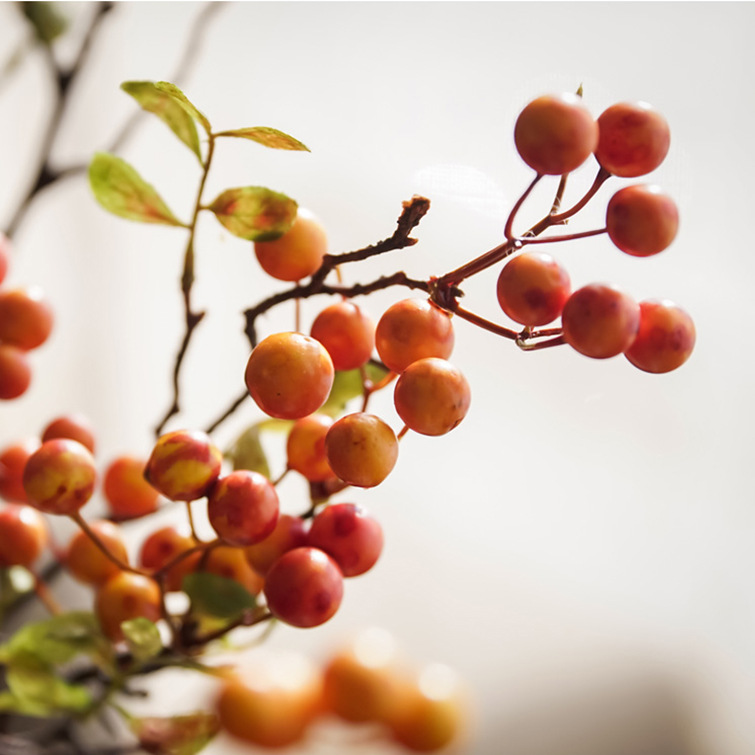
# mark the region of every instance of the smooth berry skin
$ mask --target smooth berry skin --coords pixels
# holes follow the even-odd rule
[[[273,532],[279,516],[279,499],[274,486],[263,474],[249,470],[238,470],[218,479],[209,496],[207,510],[210,523],[217,534],[228,544],[240,547],[252,545],[263,540]]]
[[[595,155],[601,166],[614,175],[628,178],[641,176],[651,172],[664,161],[670,145],[670,131],[666,119],[650,105],[644,102],[618,103],[606,109],[598,118],[599,137]]]
[[[96,468],[94,459],[90,451],[77,441],[66,439],[54,439],[45,442],[30,456],[25,466],[22,479],[29,504],[46,513],[60,515],[71,515],[77,513],[89,500],[94,490],[96,479]]]
[[[310,332],[311,336],[321,342],[331,356],[335,370],[350,370],[359,368],[367,363],[373,352],[375,340],[375,324],[358,306],[349,301],[341,301],[328,306],[318,314],[313,323]]]
[[[0,341],[25,350],[35,349],[43,344],[48,338],[52,330],[54,317],[51,309],[45,298],[41,288],[37,286],[0,291]]]
[[[318,669],[306,657],[288,653],[280,653],[270,656],[257,656],[240,672],[233,671],[224,680],[215,708],[221,729],[241,741],[265,749],[285,748],[303,739],[310,725],[321,711],[322,679]]]
[[[394,432],[383,420],[372,414],[357,412],[345,416],[333,423],[325,438],[325,445],[328,461],[335,474],[343,481],[354,486],[368,488],[380,484],[390,473],[394,467],[398,457],[398,443]]]
[[[311,482],[321,482],[336,478],[327,460],[325,449],[325,437],[333,422],[332,418],[323,414],[312,414],[295,422],[288,435],[286,447],[288,468],[298,472]]]
[[[26,463],[33,452],[39,448],[40,442],[35,439],[27,439],[27,440],[12,444],[4,448],[0,454],[0,496],[7,502],[24,504],[29,501],[23,486],[23,473]]]
[[[49,533],[46,521],[39,511],[27,505],[11,504],[0,510],[0,569],[16,565],[31,568],[42,554],[49,541]]]
[[[125,639],[120,625],[127,620],[143,617],[156,623],[161,617],[161,594],[158,584],[148,577],[131,572],[120,571],[101,586],[95,597],[95,613],[106,636],[115,642]]]
[[[446,434],[456,427],[466,416],[471,402],[471,393],[469,385],[462,372],[445,360],[434,358],[415,361],[399,376],[394,389],[394,405],[401,419],[410,429],[423,435],[436,436]]]
[[[103,493],[109,510],[113,517],[119,520],[125,520],[137,518],[150,514],[157,510],[159,501],[159,493],[144,477],[146,463],[144,459],[129,455],[123,455],[115,458],[106,468],[103,480]]]
[[[270,535],[255,545],[249,546],[244,549],[245,556],[251,567],[260,575],[265,576],[273,565],[284,553],[307,544],[308,530],[305,521],[300,518],[287,514],[280,514],[276,526]]]
[[[269,611],[282,622],[301,628],[309,628],[323,624],[335,614],[340,605],[343,595],[343,576],[336,562],[324,552],[316,548],[304,546],[287,552],[275,562],[265,577],[264,593]]]
[[[32,376],[31,368],[25,350],[10,344],[0,343],[0,400],[10,400],[15,399],[23,395],[30,387]]]
[[[673,241],[677,233],[679,222],[678,210],[674,200],[655,185],[633,185],[621,189],[615,193],[609,201],[606,213],[606,224],[608,235],[617,248],[629,255],[643,257],[654,255],[666,249]]]
[[[145,479],[156,489],[171,501],[191,501],[204,497],[219,477],[222,463],[222,452],[213,445],[208,435],[201,431],[178,430],[163,435],[157,440],[145,467]]]
[[[375,334],[376,349],[383,363],[392,371],[400,373],[414,361],[427,357],[447,358],[451,355],[454,344],[454,331],[449,315],[426,299],[406,299],[391,305],[384,313],[378,322]]]
[[[564,341],[585,356],[598,359],[610,358],[624,352],[630,347],[638,332],[640,317],[640,306],[631,296],[614,286],[603,284],[590,284],[573,293],[564,307],[562,321]]]
[[[78,441],[83,445],[93,454],[95,453],[95,436],[93,428],[89,420],[81,414],[72,414],[59,417],[51,421],[43,430],[41,437],[42,442],[49,440],[60,438],[66,438]]]
[[[498,278],[496,291],[499,304],[506,315],[517,323],[532,327],[542,326],[552,322],[559,317],[566,301],[571,292],[571,285],[568,273],[559,263],[548,254],[536,252],[526,252],[512,258],[504,265]]]
[[[139,555],[139,562],[142,567],[150,570],[154,575],[176,559],[183,553],[195,548],[197,544],[190,535],[179,532],[174,526],[168,525],[152,532],[143,541]],[[202,556],[201,552],[197,551],[179,560],[162,573],[161,579],[166,590],[170,592],[180,591],[184,577],[195,571]]]
[[[635,367],[646,372],[657,374],[673,371],[685,363],[690,356],[694,348],[696,337],[694,322],[687,312],[668,300],[648,300],[640,303],[640,323],[637,335],[632,344],[625,352],[625,356]]]
[[[598,142],[598,126],[579,95],[565,93],[558,95],[546,95],[533,100],[522,110],[515,124],[514,139],[517,150],[524,161],[539,174],[560,175],[571,172],[583,164],[593,152]]]
[[[384,630],[374,628],[363,631],[351,642],[337,651],[326,663],[323,671],[324,701],[326,710],[346,721],[357,723],[375,722],[388,723],[396,717],[396,706],[401,702],[404,683],[404,676],[393,637]]]
[[[260,265],[266,273],[279,280],[294,282],[311,275],[321,266],[323,258],[327,252],[328,242],[324,228],[312,214],[300,209],[290,229],[277,239],[269,241],[259,241],[254,243],[254,252]]]
[[[261,410],[272,417],[283,419],[299,419],[317,411],[327,400],[334,381],[334,370],[332,361],[326,349],[315,339],[300,333],[284,332],[268,336],[254,348],[249,358],[245,372],[245,381],[250,394]]]
[[[95,586],[100,586],[120,572],[120,568],[110,560],[84,531],[80,530],[70,540],[65,557],[65,565],[69,572],[80,582]],[[117,525],[107,520],[102,520],[88,523],[92,529],[109,551],[122,563],[128,563],[128,554],[124,539],[120,529]]]
[[[323,551],[333,558],[340,568],[344,577],[353,577],[366,573],[375,565],[382,551],[384,540],[382,528],[378,521],[365,512],[359,505],[347,503],[329,504],[313,518],[308,539],[308,544]]]

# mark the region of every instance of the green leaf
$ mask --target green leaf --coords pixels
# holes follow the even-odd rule
[[[191,149],[202,164],[202,158],[199,140],[194,120],[184,107],[172,96],[163,90],[159,89],[154,82],[146,81],[128,81],[121,84],[121,89],[133,97],[143,109],[154,114],[161,119],[182,142]]]
[[[48,716],[63,712],[82,713],[89,709],[93,702],[91,695],[85,687],[69,683],[57,676],[52,668],[43,664],[28,660],[24,662],[14,662],[6,667],[6,680],[10,694],[3,696],[1,703],[5,710],[11,710],[33,716]]]
[[[298,206],[296,202],[287,196],[263,187],[243,187],[225,190],[208,207],[229,232],[241,238],[252,241],[265,241],[277,238],[290,229],[296,217]]]
[[[259,472],[270,479],[270,469],[264,449],[261,442],[261,429],[260,424],[254,424],[246,429],[234,442],[224,455],[231,463],[234,470],[243,469]]]
[[[31,659],[41,664],[58,665],[66,663],[79,655],[88,655],[94,657],[107,656],[110,645],[104,635],[94,614],[86,612],[69,612],[41,621],[27,624],[17,631],[6,644],[0,647],[0,661],[10,664],[20,660],[25,662]]]
[[[211,126],[209,121],[206,117],[186,96],[178,87],[169,82],[162,81],[155,84],[156,89],[169,96],[178,104],[196,121],[202,126],[208,135],[211,135]]]
[[[279,130],[269,127],[251,127],[239,129],[229,130],[217,133],[216,136],[234,137],[248,139],[270,148],[287,150],[310,151],[308,147],[298,140],[291,136]]]
[[[124,218],[142,222],[166,224],[176,226],[185,226],[173,214],[153,187],[144,181],[135,169],[119,157],[108,153],[97,153],[90,164],[89,171],[89,182],[97,200],[107,211]]]
[[[60,12],[60,3],[50,2],[21,2],[21,10],[34,29],[39,40],[48,45],[67,30],[70,21]]]
[[[194,755],[202,750],[218,732],[220,727],[218,717],[214,714],[203,712],[195,712],[190,714],[167,717],[129,717],[130,728],[139,740],[140,745],[145,751],[154,755]]]
[[[162,640],[156,624],[145,617],[138,617],[122,622],[121,628],[130,651],[135,659],[140,662],[149,660],[159,655],[163,648]]]
[[[362,376],[359,369],[344,371],[336,371],[332,388],[328,399],[317,412],[336,417],[343,413],[349,401],[363,394]],[[368,378],[373,382],[379,382],[388,372],[386,367],[369,363],[364,367]]]
[[[245,611],[254,608],[256,604],[255,597],[237,582],[230,579],[206,572],[196,572],[185,577],[182,583],[182,588],[191,600],[193,609],[199,613],[206,614],[214,617],[230,619],[236,618]]]

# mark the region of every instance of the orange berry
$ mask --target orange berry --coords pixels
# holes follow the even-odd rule
[[[143,617],[155,622],[161,618],[161,594],[158,584],[148,577],[131,572],[120,571],[100,587],[95,598],[95,612],[105,635],[113,641],[123,640],[121,625],[126,620]]]
[[[349,370],[361,367],[370,359],[374,347],[375,335],[375,326],[372,320],[350,301],[341,301],[327,307],[318,314],[313,323],[310,332],[311,336],[322,343],[330,355],[336,370]]]
[[[311,482],[319,482],[336,478],[328,463],[325,451],[325,437],[333,422],[332,418],[323,414],[313,414],[296,421],[289,433],[286,446],[288,467],[298,472]]]
[[[40,445],[39,441],[35,439],[28,440],[12,444],[3,449],[0,453],[0,497],[11,503],[27,503],[28,499],[23,486],[23,473],[26,463],[31,455]]]
[[[16,346],[24,350],[30,350],[36,348],[46,341],[52,331],[53,323],[53,314],[39,286],[0,291],[0,341]]]
[[[44,429],[41,436],[42,443],[48,440],[60,438],[66,438],[78,441],[83,445],[93,454],[95,453],[95,439],[93,429],[88,419],[82,415],[76,414],[72,414],[56,418],[49,423]]]
[[[30,365],[25,350],[10,344],[0,343],[0,399],[9,400],[17,398],[24,394],[31,384],[32,374]]]
[[[103,492],[110,511],[116,519],[131,519],[147,515],[155,511],[158,507],[159,493],[144,477],[146,462],[141,458],[128,455],[123,455],[114,459],[106,469],[103,482]]]
[[[65,558],[65,566],[77,580],[90,585],[102,585],[111,577],[119,573],[120,569],[113,561],[108,558],[86,532],[80,530],[70,540]],[[115,524],[106,520],[90,522],[90,526],[111,554],[123,563],[128,563],[128,555],[124,539],[119,527]]]
[[[29,568],[35,563],[47,545],[49,538],[49,531],[44,517],[35,509],[26,505],[11,504],[0,510],[0,567],[5,568],[11,566],[18,565]]]

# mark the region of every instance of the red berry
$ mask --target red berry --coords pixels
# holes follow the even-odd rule
[[[676,236],[679,221],[676,203],[658,187],[653,185],[634,185],[623,188],[616,192],[608,203],[606,215],[606,225],[609,237],[618,248],[627,254],[644,257],[656,254],[667,248]]]
[[[562,318],[564,340],[576,350],[585,355],[594,358],[608,358],[622,353],[630,346],[638,331],[640,316],[640,307],[633,298],[614,286],[602,284],[591,284],[580,289],[572,294],[564,307]]]
[[[522,159],[539,174],[560,175],[576,170],[592,153],[598,142],[598,128],[592,116],[577,94],[544,95],[529,103],[521,112],[515,125],[514,134],[515,145]]]
[[[497,295],[499,303],[506,315],[514,321],[527,326],[541,326],[550,323],[559,316],[570,293],[570,279],[567,271],[548,254],[536,252],[526,252],[514,257],[503,266],[497,284]]]
[[[273,531],[270,535],[260,542],[244,549],[245,556],[253,569],[258,573],[265,576],[272,566],[284,553],[307,544],[307,530],[305,522],[301,518],[286,514],[281,514]]]
[[[285,419],[299,419],[316,411],[326,402],[332,387],[334,376],[333,363],[327,351],[320,342],[308,336],[293,331],[269,335],[254,348],[249,358],[245,373],[245,381],[250,394],[260,408],[270,416]]]
[[[88,449],[91,453],[95,454],[95,441],[94,432],[90,422],[86,417],[78,414],[73,414],[60,417],[53,420],[46,426],[42,433],[41,438],[42,442],[53,439],[60,438],[66,438],[78,441]]]
[[[670,143],[670,133],[668,125],[664,117],[645,102],[619,103],[606,109],[598,118],[599,138],[595,154],[600,165],[612,174],[622,177],[636,177],[649,173],[662,163],[668,151]]]
[[[264,593],[269,610],[277,619],[298,627],[313,627],[326,623],[336,612],[343,597],[343,576],[335,561],[321,550],[311,547],[301,547],[287,552],[275,562],[265,577]]]
[[[255,544],[263,540],[273,532],[279,516],[279,500],[274,486],[263,474],[249,470],[238,470],[218,479],[208,498],[208,515],[210,523],[218,535],[228,544],[241,547]]]
[[[29,458],[23,471],[23,484],[29,503],[39,510],[52,514],[67,515],[76,513],[90,498],[94,490],[96,475],[96,469],[94,459],[88,449],[76,441],[68,439],[55,439],[44,442]]]
[[[24,468],[31,454],[39,447],[40,443],[35,439],[31,439],[16,443],[4,448],[0,454],[0,497],[11,503],[27,503],[28,499],[22,481]]]
[[[9,262],[10,250],[10,242],[4,234],[0,233],[0,284],[4,281],[7,271]]]
[[[364,573],[371,569],[377,561],[381,553],[383,545],[383,531],[378,521],[369,515],[359,505],[347,503],[339,503],[326,506],[313,519],[308,538],[308,545],[321,549],[335,560],[345,577],[353,577]]]
[[[196,547],[197,543],[190,535],[179,532],[174,526],[169,525],[152,532],[146,537],[142,544],[139,555],[139,562],[141,566],[154,572],[161,570],[176,559],[183,553]],[[165,572],[163,578],[164,587],[168,591],[180,591],[184,577],[194,571],[203,554],[199,550],[177,561]]]
[[[0,342],[11,344],[25,350],[30,350],[39,346],[46,341],[50,334],[53,326],[53,313],[46,301],[42,290],[37,286],[0,291]]]
[[[0,511],[0,568],[18,565],[30,568],[37,560],[48,543],[49,535],[47,524],[43,516],[31,506],[10,504]]]
[[[31,384],[32,373],[26,353],[23,349],[10,344],[0,343],[0,399],[5,400],[15,399],[24,394]]]
[[[665,373],[680,367],[689,357],[694,347],[696,336],[693,320],[684,310],[667,300],[656,301],[651,300],[640,302],[640,320],[639,331],[631,346],[626,350],[625,355],[633,365],[644,371],[652,373]]]
[[[192,501],[204,497],[218,478],[222,463],[222,453],[212,443],[208,435],[201,431],[178,430],[162,435],[156,442],[145,468],[145,477],[150,484],[170,500]]]
[[[359,307],[348,301],[342,301],[331,305],[320,312],[313,322],[310,333],[312,337],[321,342],[331,356],[335,370],[349,370],[361,367],[370,359],[374,347],[375,333],[375,326],[371,319],[365,315]]]

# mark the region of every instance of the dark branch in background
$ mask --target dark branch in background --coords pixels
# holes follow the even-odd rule
[[[62,179],[86,173],[87,164],[76,164],[58,169],[51,164],[51,154],[69,99],[71,88],[85,64],[92,44],[106,15],[115,7],[115,3],[101,2],[97,6],[78,53],[72,65],[64,70],[58,64],[49,45],[41,43],[42,51],[55,88],[55,104],[39,150],[40,160],[37,171],[27,192],[21,199],[3,233],[9,237],[14,236],[36,196],[47,187]],[[209,2],[195,19],[181,57],[171,80],[180,85],[198,58],[197,52],[208,29],[210,20],[225,4],[221,2]],[[119,131],[107,151],[114,152],[122,146],[144,114],[144,110],[138,109]]]
[[[430,200],[416,195],[404,203],[394,233],[382,241],[355,251],[325,256],[321,265],[306,284],[299,284],[269,297],[244,312],[246,323],[245,332],[252,349],[257,345],[256,321],[258,317],[279,304],[291,300],[309,298],[316,295],[341,295],[349,298],[364,295],[397,285],[429,293],[431,289],[430,282],[409,278],[403,271],[381,277],[369,283],[354,284],[350,286],[325,284],[325,279],[338,265],[364,260],[387,252],[412,246],[418,242],[410,234],[429,210]],[[236,411],[250,394],[245,391],[216,419],[207,428],[208,433],[213,431]]]

